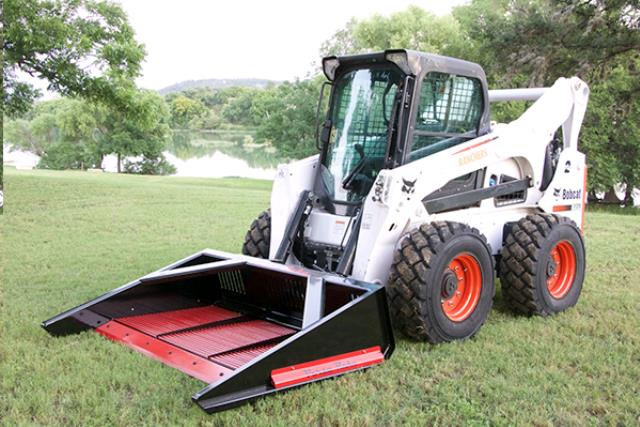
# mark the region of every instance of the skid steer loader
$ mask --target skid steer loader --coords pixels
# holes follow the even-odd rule
[[[391,319],[404,334],[435,343],[474,336],[488,316],[494,295],[496,275],[500,277],[504,298],[516,311],[547,316],[577,304],[585,273],[585,252],[581,230],[584,224],[586,168],[584,155],[577,150],[578,136],[590,90],[580,78],[558,79],[550,89],[489,90],[481,66],[457,59],[405,50],[389,50],[381,53],[323,58],[323,68],[330,94],[325,123],[317,127],[319,155],[278,167],[269,208],[250,225],[240,256],[206,249],[43,322],[43,327],[54,336],[93,330],[210,384],[192,397],[206,412],[218,411],[264,395],[373,366],[390,357],[395,347]],[[490,102],[511,100],[535,101],[520,118],[506,125],[490,122]]]

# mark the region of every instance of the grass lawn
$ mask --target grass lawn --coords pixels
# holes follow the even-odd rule
[[[489,319],[477,336],[469,341],[436,346],[399,338],[395,355],[381,366],[258,401],[233,410],[208,416],[189,400],[204,384],[91,332],[53,339],[39,326],[41,321],[124,283],[206,247],[237,252],[249,222],[269,204],[270,182],[231,179],[223,180],[128,176],[74,172],[25,171],[5,170],[5,208],[0,220],[0,425],[252,425],[371,425],[412,424],[588,425],[593,424],[637,425],[640,421],[640,217],[603,211],[587,213],[586,243],[588,255],[586,280],[579,304],[567,312],[549,319],[516,316],[505,308],[499,290]]]

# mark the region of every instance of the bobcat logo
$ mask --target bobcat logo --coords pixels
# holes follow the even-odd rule
[[[403,185],[401,191],[407,194],[413,194],[415,191],[415,187],[414,187],[417,180],[417,179],[410,181],[403,178],[402,177]]]
[[[556,197],[560,197],[561,189],[559,188],[554,188],[553,191],[553,196]]]

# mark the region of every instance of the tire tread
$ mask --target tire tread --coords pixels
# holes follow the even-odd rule
[[[425,280],[436,258],[440,253],[445,243],[457,235],[465,233],[471,233],[477,235],[487,247],[487,239],[476,229],[461,223],[449,221],[439,221],[424,224],[414,230],[402,240],[394,255],[387,291],[389,296],[391,312],[396,327],[409,337],[420,340],[427,340],[433,343],[448,341],[431,325],[426,321],[428,309],[425,289],[427,285]]]
[[[550,214],[533,214],[525,217],[515,223],[505,239],[505,243],[502,249],[500,265],[502,293],[508,305],[516,311],[525,314],[547,316],[553,314],[543,302],[536,291],[536,271],[540,250],[553,228],[561,224],[567,224],[575,227],[575,223],[567,217]]]
[[[258,258],[268,259],[269,255],[271,221],[270,210],[269,208],[268,210],[264,211],[251,223],[250,227],[245,236],[244,242],[242,246],[242,254]]]

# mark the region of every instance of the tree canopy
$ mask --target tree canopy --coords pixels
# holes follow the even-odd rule
[[[146,159],[154,160],[162,157],[162,153],[169,141],[171,134],[169,109],[163,98],[154,91],[146,90],[139,90],[133,98],[132,107],[129,111],[112,108],[108,108],[101,126],[102,135],[99,153],[104,155],[114,153],[118,156],[118,171],[120,171],[120,161],[123,156],[142,156]]]
[[[255,97],[250,110],[258,127],[258,137],[271,142],[283,155],[296,158],[301,158],[316,153],[315,140],[315,132],[316,108],[319,91],[322,79],[312,79],[304,81],[286,82],[270,90],[262,91]]]
[[[3,75],[2,98],[4,112],[11,117],[26,112],[39,93],[32,85],[21,80],[21,76],[26,75],[47,80],[49,90],[71,96],[83,96],[92,100],[116,105],[120,108],[128,108],[134,79],[140,72],[140,66],[145,54],[143,46],[135,41],[134,33],[121,6],[108,1],[90,0],[5,0],[4,5]]]
[[[457,56],[463,48],[465,41],[465,34],[459,23],[450,15],[439,17],[430,12],[415,6],[411,6],[407,9],[387,16],[375,15],[368,19],[363,20],[351,19],[344,28],[336,32],[333,37],[323,43],[321,50],[322,56],[339,55],[368,51],[377,51],[392,48],[407,48],[434,53],[440,53],[452,56]]]
[[[171,114],[171,124],[176,128],[182,128],[193,127],[195,128],[203,126],[199,120],[203,119],[207,113],[206,107],[200,100],[191,98],[190,98],[181,94],[174,97],[169,101],[169,106]]]

